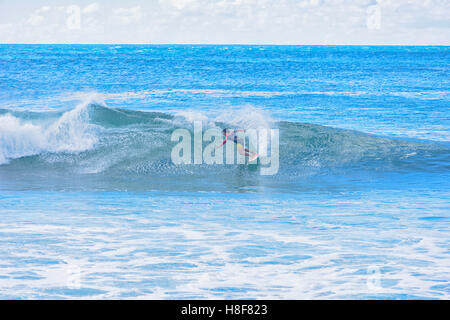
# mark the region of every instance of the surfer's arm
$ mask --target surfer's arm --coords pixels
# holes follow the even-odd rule
[[[227,141],[227,137],[225,137],[225,140],[218,146],[215,148],[217,149],[223,146]]]

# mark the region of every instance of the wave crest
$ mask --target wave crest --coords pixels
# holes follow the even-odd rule
[[[85,151],[91,149],[98,140],[95,131],[95,126],[89,123],[89,118],[88,109],[89,101],[79,105],[72,110],[66,112],[54,123],[47,125],[44,121],[39,124],[23,120],[11,114],[5,114],[0,116],[0,164],[4,164],[13,159],[40,154],[46,152],[64,152],[75,153]]]
[[[52,113],[0,112],[0,164],[5,164],[14,159],[36,155],[41,156],[16,165],[36,169],[41,164],[52,165],[58,163],[64,167],[68,164],[78,173],[107,173],[122,174],[126,172],[133,174],[171,175],[175,172],[201,172],[208,174],[208,168],[196,168],[190,167],[176,168],[171,164],[170,155],[173,144],[170,139],[173,130],[180,127],[192,129],[192,121],[202,121],[204,129],[215,127],[241,128],[243,129],[276,128],[280,130],[280,172],[293,176],[321,168],[352,167],[377,169],[384,168],[406,169],[410,167],[419,167],[427,170],[444,167],[450,157],[448,147],[432,143],[373,136],[359,132],[328,127],[312,124],[283,121],[276,122],[262,110],[249,106],[238,109],[225,109],[215,116],[187,111],[172,115],[159,112],[146,112],[113,108],[108,107],[91,99],[80,104],[72,110],[58,114]],[[210,168],[216,173],[218,168]]]

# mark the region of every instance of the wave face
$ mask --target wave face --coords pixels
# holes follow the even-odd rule
[[[262,111],[252,107],[248,107],[211,118],[197,112],[184,112],[173,115],[157,112],[142,112],[108,107],[103,104],[90,101],[80,104],[71,110],[63,112],[0,111],[0,188],[41,188],[77,190],[163,190],[170,189],[199,191],[204,190],[230,191],[255,190],[267,188],[299,190],[310,184],[313,177],[320,186],[326,180],[335,182],[341,178],[357,180],[363,183],[377,175],[389,173],[447,172],[450,158],[450,148],[446,145],[426,142],[391,139],[317,125],[284,121],[275,121]],[[278,128],[280,133],[279,172],[273,176],[260,176],[261,165],[174,165],[170,159],[171,151],[177,142],[171,142],[171,133],[178,128],[184,128],[193,133],[192,124],[194,120],[202,121],[204,128]]]

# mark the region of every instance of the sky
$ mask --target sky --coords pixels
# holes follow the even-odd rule
[[[450,0],[144,0],[129,0],[125,1],[111,0],[6,0],[0,0],[0,43],[91,43],[194,44],[299,44],[322,45],[450,45]]]

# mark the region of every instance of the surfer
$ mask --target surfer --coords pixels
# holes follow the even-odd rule
[[[243,130],[230,130],[226,128],[222,130],[222,132],[224,136],[224,140],[219,146],[215,147],[218,148],[222,147],[228,140],[230,140],[236,144],[238,152],[242,155],[249,157],[249,161],[253,161],[254,160],[259,156],[258,153],[253,152],[249,150],[250,149],[244,147],[245,143],[243,139],[239,137],[236,133],[241,132],[246,132]]]

